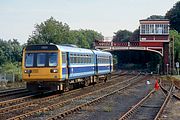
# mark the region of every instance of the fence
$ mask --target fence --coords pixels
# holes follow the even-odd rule
[[[6,74],[8,73],[0,73],[0,82],[14,82],[16,78],[15,76],[16,75],[12,73]]]

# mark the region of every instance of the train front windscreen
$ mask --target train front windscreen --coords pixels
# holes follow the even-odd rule
[[[45,52],[42,52],[38,53],[26,53],[25,56],[25,67],[54,67],[58,65],[58,53],[56,52],[47,53]]]

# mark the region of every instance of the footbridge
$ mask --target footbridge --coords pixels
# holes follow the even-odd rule
[[[134,50],[150,51],[153,52],[157,53],[162,56],[163,59],[162,68],[164,74],[168,74],[169,68],[170,70],[169,50],[169,41],[170,43],[169,34],[169,20],[165,19],[157,20],[152,20],[147,19],[143,20],[140,20],[140,27],[139,40],[136,40],[136,42],[115,42],[111,41],[111,42],[100,41],[96,41],[95,44],[94,43],[96,49],[101,49],[112,52],[115,51]]]

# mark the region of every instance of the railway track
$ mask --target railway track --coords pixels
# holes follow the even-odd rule
[[[17,108],[12,105],[23,103],[21,102],[27,102],[34,99],[37,95],[37,98],[40,94],[41,96],[41,94],[36,93],[38,94],[28,95],[23,97],[19,97],[14,99],[11,99],[3,98],[3,101],[1,98],[0,104],[0,108],[2,108],[2,110],[0,110],[0,114],[2,111],[7,111],[7,107],[9,109],[8,107],[11,106],[11,108],[15,108]],[[118,73],[116,72],[117,73],[114,72],[112,76],[112,79],[116,78],[120,75],[121,76],[127,75],[126,74],[125,75],[123,71],[123,73],[119,72]],[[47,100],[50,99],[54,98],[58,96],[59,96],[59,94],[54,96],[53,96],[49,98],[47,98]],[[24,103],[22,107],[18,107],[21,108],[26,105],[30,105],[34,103],[33,102],[31,103],[25,104]],[[72,92],[74,92],[74,90],[70,92],[68,92],[68,94]],[[12,89],[11,91],[8,92],[11,92],[12,91],[13,93]],[[14,109],[11,109],[12,110]]]
[[[27,96],[35,94],[35,92],[28,91],[27,89],[23,88],[22,89],[18,89],[14,91],[10,91],[4,92],[0,95],[1,99],[0,100],[0,108],[4,106],[6,104],[2,104],[6,101],[9,101],[13,99],[17,99],[18,98]]]
[[[180,90],[179,83],[178,83],[175,81],[173,81],[174,87],[175,85],[175,90],[173,94],[173,95],[176,99],[180,100]]]
[[[54,104],[56,102],[60,104],[62,107],[62,103],[59,103],[59,101],[63,102],[64,101],[67,105],[68,101],[69,101],[69,102],[76,98],[77,96],[82,94],[82,90],[80,90],[79,91],[79,93],[74,91],[70,91],[71,93],[67,92],[69,93],[64,93],[64,95],[59,95],[49,96],[52,98],[43,98],[41,99],[28,102],[23,103],[19,105],[14,106],[10,106],[8,109],[8,107],[1,109],[0,110],[3,110],[0,112],[5,112],[1,114],[0,117],[4,119],[9,119],[7,118],[11,119],[26,118],[28,116],[29,116],[33,115],[37,113],[41,113],[45,111],[49,111],[47,110],[51,109],[55,107],[57,107],[60,105]],[[21,110],[23,105],[23,104],[30,110],[26,111],[28,110]],[[89,86],[89,88],[91,91],[92,92],[94,91],[93,86]],[[105,84],[103,85],[107,85],[106,87],[111,84],[115,84],[112,82],[113,83],[109,82],[108,84],[108,82]],[[94,85],[97,86],[101,87],[103,83],[101,84]],[[83,88],[83,93],[85,94],[86,88]],[[21,114],[22,115],[17,115],[17,111]],[[39,105],[39,107],[33,107],[36,106]],[[46,106],[50,105],[49,106],[49,107]],[[14,107],[14,109],[11,108]],[[114,78],[117,79],[119,78]],[[89,90],[86,91],[88,92]],[[86,95],[87,94],[89,93],[86,93]],[[68,98],[69,100],[66,99]],[[9,118],[10,117],[11,115],[11,118]],[[31,102],[31,104],[29,103]],[[81,94],[80,92],[81,91]],[[66,94],[68,95],[65,95]],[[28,104],[30,105],[27,105]],[[17,107],[18,106],[20,107]],[[8,117],[7,116],[8,114]],[[13,116],[15,117],[12,117]]]
[[[87,96],[75,101],[69,108],[68,106],[68,109],[61,111],[63,110],[59,110],[56,115],[52,115],[52,117],[47,118],[47,120],[62,119],[64,119],[64,117],[75,112],[80,110],[84,108],[85,107],[90,106],[94,104],[96,104],[100,102],[107,97],[127,88],[134,84],[135,82],[139,82],[143,78],[145,77],[140,77],[136,78],[133,78],[129,81],[127,83],[127,81],[120,85],[115,85],[108,87],[108,89],[102,91],[98,91],[98,93],[90,95]],[[89,98],[90,96],[90,100]]]
[[[119,120],[134,119],[151,119],[158,120],[158,119],[161,114],[163,110],[170,98],[173,90],[173,85],[172,83],[170,87],[169,87],[168,92],[166,88],[165,90],[166,92],[166,96],[163,92],[164,91],[157,90],[159,91],[155,91],[155,89],[154,89],[136,104],[131,107],[131,109],[130,109],[119,118]],[[167,88],[167,83],[166,86]]]
[[[168,104],[162,108],[163,110],[159,114],[155,120],[162,119],[168,119],[166,120],[171,119],[179,119],[179,115],[177,114],[179,114],[178,110],[179,112],[179,108],[178,104],[180,99],[180,93],[179,82],[175,81],[171,79],[172,83],[174,87],[173,86],[173,91],[171,95],[169,101],[168,99]],[[168,89],[166,89],[166,87],[162,85],[161,84],[161,88],[166,92],[164,93],[168,94]]]
[[[11,96],[9,95],[17,94],[21,94],[22,92],[29,91],[25,88],[17,88],[19,89],[14,89],[4,90],[1,92],[0,93],[0,97]]]

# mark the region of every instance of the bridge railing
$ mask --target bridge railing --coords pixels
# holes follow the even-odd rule
[[[139,42],[129,42],[130,46],[134,47],[135,46],[139,46]]]
[[[131,47],[140,46],[140,43],[138,42],[95,42],[95,46],[116,46],[129,47],[127,46]]]
[[[128,46],[128,42],[112,42],[113,44],[111,45],[116,46]]]
[[[111,43],[113,42],[95,42],[95,46],[112,46]]]

